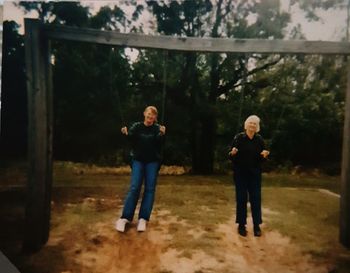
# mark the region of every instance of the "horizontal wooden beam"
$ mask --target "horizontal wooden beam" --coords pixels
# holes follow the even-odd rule
[[[338,55],[350,54],[350,43],[346,42],[314,41],[294,40],[275,40],[253,39],[206,38],[184,37],[165,36],[159,35],[156,36],[130,33],[130,34],[119,33],[115,31],[106,31],[94,29],[72,27],[57,25],[44,25],[44,30],[48,38],[53,39],[57,39],[120,46],[139,48],[148,48],[172,50],[183,51],[210,52],[255,53],[270,53],[311,54],[340,54]]]

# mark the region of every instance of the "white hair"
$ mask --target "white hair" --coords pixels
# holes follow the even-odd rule
[[[260,118],[256,115],[251,115],[245,120],[244,124],[244,128],[246,131],[248,127],[248,123],[251,122],[255,122],[257,125],[256,132],[258,133],[260,130]]]

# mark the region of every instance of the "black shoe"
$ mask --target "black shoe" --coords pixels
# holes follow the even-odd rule
[[[259,237],[262,235],[261,229],[260,229],[259,225],[255,226],[254,227],[254,236]]]
[[[246,237],[247,235],[247,233],[245,225],[239,225],[238,228],[238,232],[241,236]]]

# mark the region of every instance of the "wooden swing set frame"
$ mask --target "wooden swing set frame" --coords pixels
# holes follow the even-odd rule
[[[53,100],[51,60],[51,51],[50,44],[51,40],[63,40],[84,42],[116,46],[182,51],[211,52],[288,54],[321,54],[350,55],[350,43],[345,42],[312,41],[292,40],[235,39],[221,38],[206,38],[159,36],[153,36],[138,34],[126,34],[110,31],[45,24],[36,19],[25,19],[25,57],[28,99],[28,177],[24,245],[27,250],[37,250],[46,244],[49,237],[50,225],[53,162]],[[345,247],[350,247],[350,66],[348,63],[345,115],[342,154],[341,192],[340,205],[340,241]]]

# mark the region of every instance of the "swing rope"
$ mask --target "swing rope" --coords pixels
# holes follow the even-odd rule
[[[114,83],[113,64],[113,60],[115,48],[113,46],[110,51],[109,62],[109,84],[111,95],[115,90],[116,100],[117,106],[122,126],[126,125],[124,116],[121,105],[121,102],[119,90],[117,87],[114,90]],[[167,94],[167,71],[168,51],[164,49],[163,54],[163,84],[162,88],[161,109],[161,117],[160,121],[162,125],[164,124],[165,120],[166,100]]]
[[[165,119],[166,98],[167,92],[167,87],[166,89],[167,81],[167,68],[168,52],[169,51],[165,50],[163,52],[163,86],[162,90],[161,113],[161,123],[163,126]]]
[[[276,127],[273,132],[271,136],[271,142],[274,140],[277,134],[281,124],[282,120],[283,117],[287,106],[286,102],[284,105],[283,103],[282,109],[278,118],[276,125]],[[283,59],[282,69],[283,77],[284,75],[283,82],[284,90],[287,90],[287,80],[286,67],[286,63],[287,55],[285,55]]]
[[[247,54],[244,54],[244,64],[242,68],[243,70],[242,77],[241,90],[240,99],[238,116],[236,132],[239,133],[241,130],[241,122],[242,114],[244,99],[245,91],[247,80],[247,71],[248,67],[247,66],[248,58]]]
[[[166,98],[167,92],[167,87],[166,89],[167,81],[167,66],[168,56],[168,52],[169,51],[165,50],[163,52],[163,83],[161,107],[161,125],[164,125],[165,117]],[[163,145],[161,145],[160,155],[161,157],[161,161],[163,161],[164,153],[165,140],[163,140]]]
[[[121,123],[122,123],[122,126],[126,126],[124,115],[122,110],[121,103],[120,95],[118,87],[117,87],[114,89],[114,82],[113,65],[112,66],[114,54],[115,49],[113,46],[110,51],[109,62],[109,79],[110,91],[112,95],[113,93],[113,91],[115,91],[117,106]]]

